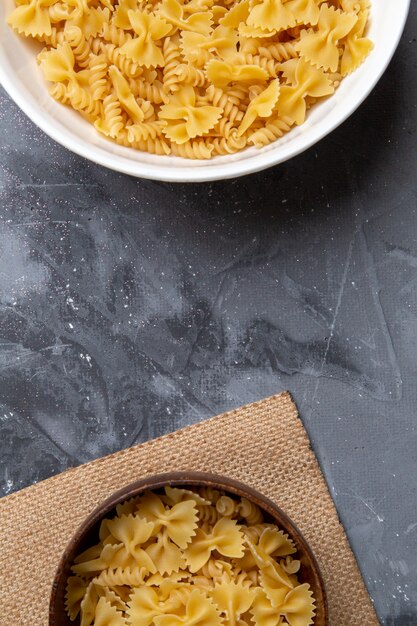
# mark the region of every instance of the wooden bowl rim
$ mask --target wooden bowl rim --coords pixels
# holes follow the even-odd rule
[[[175,471],[150,476],[136,480],[117,491],[98,505],[85,519],[79,526],[68,543],[61,557],[55,573],[50,596],[49,611],[49,626],[61,626],[57,620],[55,608],[57,591],[66,566],[69,560],[74,558],[78,545],[83,541],[90,530],[108,513],[119,503],[134,497],[147,490],[161,488],[165,486],[207,486],[226,491],[241,497],[245,497],[259,506],[270,515],[283,530],[288,533],[295,542],[307,556],[311,566],[318,580],[318,588],[321,595],[322,612],[323,620],[315,626],[328,626],[328,607],[326,591],[322,575],[315,556],[312,550],[299,529],[283,510],[272,501],[254,488],[237,480],[221,475],[206,472],[192,471]]]

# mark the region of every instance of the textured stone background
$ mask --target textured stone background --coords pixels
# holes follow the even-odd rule
[[[44,135],[0,91],[0,195],[0,493],[6,494],[78,464],[288,388],[298,405],[384,626],[417,625],[417,211],[417,96],[416,45],[417,11],[414,5],[400,48],[379,86],[355,115],[319,145],[289,163],[243,179],[204,185],[173,185],[131,179],[105,170],[67,152]]]

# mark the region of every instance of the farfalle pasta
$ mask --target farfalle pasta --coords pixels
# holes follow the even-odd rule
[[[314,623],[315,601],[309,585],[299,581],[300,561],[296,559],[296,548],[291,538],[274,524],[265,522],[261,509],[251,501],[208,487],[191,489],[166,486],[156,491],[150,491],[117,505],[113,516],[103,519],[98,530],[98,543],[90,547],[74,559],[66,591],[66,609],[70,620],[82,626],[309,626]]]
[[[73,108],[89,121],[101,135],[126,147],[158,154],[200,159],[237,152],[251,146],[262,148],[304,122],[311,106],[333,94],[343,78],[358,68],[372,50],[373,45],[366,35],[369,18],[370,0],[16,0],[16,7],[8,19],[9,24],[20,34],[45,44],[37,58],[52,97],[62,104]]]

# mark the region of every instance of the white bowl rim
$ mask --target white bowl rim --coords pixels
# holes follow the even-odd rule
[[[397,48],[403,33],[410,8],[411,0],[404,0],[403,13],[387,49],[385,55],[381,56],[375,73],[368,82],[364,82],[357,98],[344,108],[343,113],[334,119],[329,125],[319,124],[312,128],[309,139],[296,147],[290,144],[281,146],[279,150],[272,150],[265,153],[259,152],[246,159],[216,164],[216,159],[206,161],[207,167],[187,167],[187,159],[181,159],[185,165],[172,167],[168,165],[144,163],[113,155],[99,147],[79,139],[64,127],[57,128],[49,122],[47,115],[43,115],[41,110],[24,97],[16,83],[13,73],[0,63],[0,84],[23,112],[43,131],[56,142],[80,156],[109,169],[135,177],[161,181],[185,183],[192,182],[208,182],[239,177],[263,170],[286,161],[307,150],[342,124],[362,103],[372,91],[387,68]]]

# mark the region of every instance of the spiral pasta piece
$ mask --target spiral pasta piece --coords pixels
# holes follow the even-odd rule
[[[258,51],[259,55],[267,58],[268,59],[274,59],[277,61],[282,62],[297,57],[297,53],[293,41],[288,41],[290,42],[280,43],[278,42],[259,46]]]
[[[206,500],[210,502],[215,505],[221,494],[220,491],[219,491],[212,487],[208,486],[203,486],[198,489],[198,493]],[[218,104],[213,101],[216,105]]]
[[[161,155],[168,155],[171,153],[171,149],[174,144],[170,146],[166,140],[158,137],[154,139],[150,138],[137,142],[137,148],[144,151],[154,154]]]
[[[52,5],[48,7],[49,16],[51,23],[58,23],[69,18],[70,14],[69,11],[69,7],[59,3],[58,4]]]
[[[261,511],[258,506],[246,498],[242,497],[241,502],[239,506],[240,514],[246,521],[248,525],[252,524],[255,525],[263,522],[263,516]]]
[[[190,84],[196,87],[201,87],[205,85],[206,79],[205,73],[204,71],[189,64],[178,64],[175,69],[175,73],[178,77],[178,82],[181,83]]]
[[[209,141],[201,140],[194,140],[181,144],[177,144],[173,143],[171,146],[172,154],[186,158],[193,159],[210,159],[214,148],[214,144]]]
[[[56,83],[49,88],[49,92],[52,97],[57,101],[63,104],[68,104],[70,101],[67,88],[63,83]]]
[[[90,70],[89,83],[94,101],[103,100],[109,89],[109,82],[107,78],[107,73],[108,67],[105,55],[101,55],[99,56],[91,54],[89,60],[89,68]]]
[[[212,139],[213,149],[214,154],[223,155],[228,154],[232,154],[238,151],[243,149],[247,144],[247,140],[245,136],[237,137],[237,131],[235,130],[228,136],[230,137],[214,138]]]
[[[136,77],[141,75],[143,70],[139,64],[129,59],[124,55],[120,52],[120,48],[113,44],[107,44],[102,42],[100,47],[102,52],[105,54],[108,60],[109,64],[114,65],[123,73],[129,77]]]
[[[260,67],[266,71],[270,76],[276,78],[279,70],[280,72],[280,64],[273,58],[268,58],[260,54],[255,55],[247,53],[248,54],[239,54],[236,60],[241,63],[251,65],[256,65]]]
[[[163,124],[159,121],[153,121],[151,122],[146,122],[138,123],[126,127],[128,139],[129,143],[138,143],[150,139],[156,139],[156,137],[160,137],[162,134],[162,130]]]
[[[78,83],[75,82],[70,84],[67,91],[69,100],[73,108],[83,113],[87,116],[93,118],[97,118],[100,114],[100,103],[94,100],[92,94],[86,89],[81,87]]]
[[[265,126],[252,133],[248,138],[248,142],[259,148],[264,146],[274,141],[290,130],[292,125],[291,120],[283,118],[284,119],[277,118],[277,119],[269,121]]]
[[[71,26],[66,29],[64,33],[65,39],[70,45],[73,51],[75,59],[80,67],[87,67],[89,62],[89,56],[91,52],[89,42],[85,38],[83,34],[81,29],[77,26]]]
[[[210,505],[200,505],[198,508],[199,518],[202,523],[214,524],[219,518],[218,512],[216,508]],[[179,156],[183,156],[180,153]]]
[[[225,115],[230,121],[235,122],[240,121],[243,117],[243,113],[236,104],[236,100],[240,105],[240,100],[238,99],[233,100],[220,89],[210,85],[206,92],[206,96],[207,100],[211,102],[215,105],[223,109]]]
[[[177,72],[177,68],[179,64],[181,55],[180,54],[180,50],[178,46],[172,38],[168,38],[164,40],[163,53],[165,63],[163,71],[163,88],[166,93],[178,91],[179,87],[179,80]]]
[[[114,45],[117,47],[120,47],[125,44],[128,40],[132,39],[132,35],[130,33],[123,30],[108,22],[104,22],[102,31],[101,36],[105,41]]]
[[[108,96],[105,97],[102,106],[102,117],[96,121],[95,125],[97,129],[104,134],[114,139],[119,136],[124,128],[124,118],[122,114],[122,109],[115,93],[111,92]]]
[[[220,497],[216,503],[216,509],[219,515],[225,517],[232,517],[239,512],[239,506],[237,502],[228,496],[225,495]],[[227,136],[226,133],[221,133],[225,136]]]
[[[139,78],[134,80],[130,80],[130,86],[133,94],[137,97],[141,98],[150,102],[154,104],[160,104],[166,101],[166,96],[164,92],[163,85],[160,81],[155,81],[151,84]]]
[[[243,527],[243,532],[252,542],[256,544],[264,530],[268,528],[272,528],[272,525],[268,524],[264,524],[260,523],[261,524],[256,524],[248,526]]]

